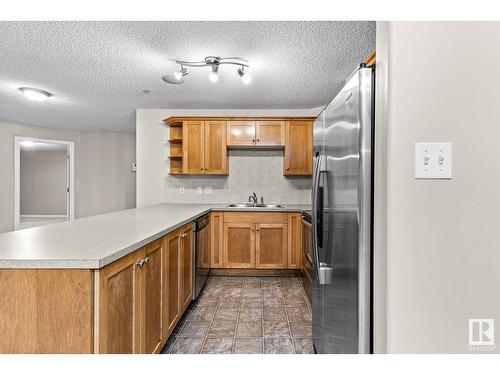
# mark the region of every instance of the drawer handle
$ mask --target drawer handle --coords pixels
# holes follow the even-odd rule
[[[179,236],[182,238],[188,237],[187,236],[187,232],[183,233]]]
[[[140,267],[142,267],[150,261],[148,257],[145,258],[140,260],[136,262],[136,265]]]

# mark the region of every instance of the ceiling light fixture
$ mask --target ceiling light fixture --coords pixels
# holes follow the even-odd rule
[[[249,84],[251,80],[251,78],[250,74],[249,74],[244,71],[244,67],[240,68],[237,71],[238,76],[241,78],[243,83],[245,84]]]
[[[41,102],[49,98],[52,94],[46,91],[39,89],[27,87],[20,87],[19,89],[28,99]]]
[[[218,70],[219,72],[219,66],[225,64],[237,65],[239,67],[237,73],[241,78],[243,83],[248,84],[251,79],[250,75],[244,71],[245,68],[249,68],[248,61],[237,57],[228,57],[226,58],[214,56],[208,56],[202,61],[195,61],[173,60],[175,63],[180,65],[180,70],[173,73],[164,75],[162,78],[165,82],[173,84],[179,84],[184,82],[184,78],[188,73],[184,66],[197,67],[211,67],[211,71],[209,75],[210,82],[217,82],[219,79]]]

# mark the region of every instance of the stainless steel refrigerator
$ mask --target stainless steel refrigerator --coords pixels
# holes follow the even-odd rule
[[[374,69],[362,65],[315,121],[313,132],[314,142],[313,146],[314,158],[312,200],[313,244],[313,277],[312,298],[313,320],[313,341],[316,353],[372,353],[371,304],[371,294],[372,274],[371,270],[372,236],[372,182],[373,178],[372,157],[374,127],[373,120]]]

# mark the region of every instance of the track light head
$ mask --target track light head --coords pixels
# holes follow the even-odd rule
[[[247,73],[244,71],[244,67],[243,66],[237,70],[237,73],[240,78],[241,78],[243,83],[245,84],[249,84],[251,80],[251,76]]]
[[[218,63],[214,63],[216,64],[212,65],[212,72],[209,74],[209,78],[211,82],[217,82],[219,79],[218,72],[219,68],[219,64]]]

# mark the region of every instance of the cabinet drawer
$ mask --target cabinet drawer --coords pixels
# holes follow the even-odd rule
[[[227,223],[233,222],[236,223],[288,223],[288,217],[287,213],[276,213],[264,212],[260,213],[252,212],[224,212],[224,222]]]

